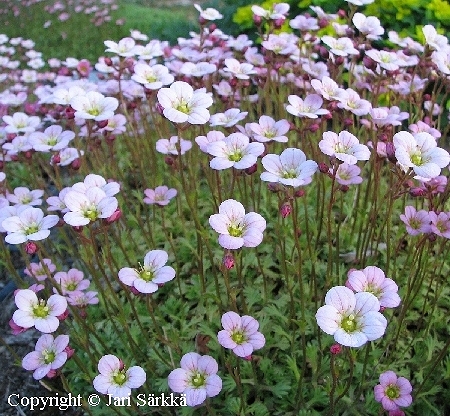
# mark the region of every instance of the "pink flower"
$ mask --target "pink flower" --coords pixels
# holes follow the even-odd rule
[[[210,119],[210,114],[207,108],[213,104],[213,100],[210,93],[207,93],[204,88],[200,89],[194,91],[192,87],[188,83],[181,81],[176,81],[168,88],[162,88],[158,91],[157,96],[158,102],[163,108],[163,113],[166,118],[175,123],[182,123],[187,122],[191,124],[204,124]]]
[[[133,366],[126,370],[120,359],[113,355],[105,355],[99,360],[98,367],[100,374],[95,377],[93,381],[93,386],[98,392],[120,398],[126,397],[130,396],[132,388],[138,388],[144,384],[146,380],[146,375],[143,369],[139,366]]]
[[[405,214],[400,214],[400,219],[405,223],[408,234],[413,235],[418,235],[422,233],[427,233],[431,232],[430,219],[429,213],[424,210],[417,211],[413,206],[405,206]]]
[[[356,165],[350,165],[347,163],[343,163],[338,166],[335,177],[337,182],[342,185],[346,185],[359,184],[364,180],[359,176],[361,169]],[[334,170],[330,169],[330,173],[332,174]]]
[[[75,291],[82,291],[88,288],[90,284],[90,281],[84,278],[83,272],[77,269],[73,268],[66,272],[57,272],[54,276],[54,278],[59,287],[60,291],[63,295],[67,295]],[[55,287],[53,292],[58,293]]]
[[[173,136],[169,139],[159,139],[156,143],[156,150],[163,154],[182,155],[192,148],[192,143],[188,140],[183,139],[179,139],[178,136]],[[179,152],[177,144],[179,141],[179,146],[180,150]]]
[[[184,354],[180,362],[181,367],[171,371],[168,377],[168,385],[175,393],[184,393],[186,396],[186,404],[189,406],[195,406],[199,405],[205,401],[207,397],[213,397],[219,394],[222,387],[222,379],[216,374],[218,370],[218,365],[215,359],[207,355],[202,356],[194,352]]]
[[[39,263],[30,263],[30,266],[24,270],[24,274],[34,278],[39,281],[44,281],[48,277],[48,273],[52,273],[56,270],[56,266],[52,262],[50,259],[45,258]]]
[[[339,135],[331,131],[323,132],[323,138],[319,143],[320,150],[325,154],[329,156],[333,156],[342,161],[352,165],[356,164],[360,160],[368,160],[370,157],[370,151],[368,147],[359,143],[358,139],[352,134],[344,130],[339,133]]]
[[[177,195],[177,190],[173,188],[170,189],[166,186],[159,186],[154,189],[146,189],[143,193],[147,196],[143,200],[144,203],[149,204],[156,204],[161,206],[165,206],[169,204],[170,200]]]
[[[76,307],[84,308],[91,304],[98,304],[99,300],[97,297],[98,292],[91,291],[85,292],[79,291],[69,292],[67,299],[68,303],[73,306],[78,306]]]
[[[208,144],[217,141],[223,140],[225,137],[224,133],[220,131],[212,130],[208,132],[206,136],[199,136],[195,138],[195,142],[197,143],[200,148],[201,151],[207,153],[207,148]]]
[[[120,281],[126,285],[135,288],[138,292],[147,294],[156,292],[159,286],[175,278],[175,270],[169,266],[165,266],[168,259],[168,254],[162,250],[152,250],[147,253],[144,258],[144,264],[137,270],[133,268],[126,267],[121,269],[118,274]]]
[[[369,292],[376,296],[380,303],[380,307],[390,308],[397,307],[400,303],[400,298],[398,294],[398,286],[392,279],[386,278],[384,273],[380,268],[373,266],[369,266],[361,270],[353,270],[349,272],[346,286],[355,291],[356,292]]]
[[[18,309],[14,312],[13,317],[15,324],[24,328],[30,328],[34,326],[38,331],[45,333],[52,333],[58,328],[59,324],[58,316],[62,315],[67,310],[67,302],[64,297],[56,294],[50,296],[47,302],[46,300],[38,299],[36,293],[29,289],[18,290],[15,296],[15,302]]]
[[[221,203],[219,207],[219,213],[211,215],[209,219],[209,223],[214,230],[220,234],[218,241],[221,246],[228,249],[238,249],[242,247],[256,247],[262,242],[263,234],[262,234],[266,227],[266,221],[260,214],[253,212],[245,214],[245,209],[241,203],[232,199],[230,199]]]
[[[438,214],[430,210],[429,216],[431,223],[430,228],[431,226],[431,232],[441,237],[450,238],[450,213],[441,212]]]
[[[245,315],[241,317],[236,313],[231,311],[224,314],[221,319],[223,330],[219,331],[218,335],[218,342],[225,348],[232,349],[236,355],[243,358],[251,356],[254,350],[262,348],[265,344],[265,338],[262,333],[258,332],[259,324],[253,317]]]
[[[380,383],[374,387],[375,400],[381,403],[384,409],[388,411],[394,411],[399,410],[400,407],[407,407],[411,405],[412,401],[412,395],[411,397],[412,388],[411,384],[405,377],[399,377],[392,371],[386,371],[380,375],[379,379]]]
[[[275,121],[272,117],[263,115],[259,118],[259,123],[249,123],[248,126],[249,130],[253,133],[253,137],[255,141],[262,142],[266,142],[273,141],[285,143],[289,140],[285,134],[290,130],[290,125],[288,121],[284,119],[277,121]]]
[[[286,106],[286,111],[295,116],[301,117],[314,118],[318,118],[319,115],[324,115],[329,113],[329,111],[321,108],[323,101],[322,97],[317,94],[311,94],[306,96],[304,100],[296,95],[289,95],[288,100],[290,104]]]
[[[69,342],[69,335],[60,335],[55,338],[52,335],[44,334],[37,340],[35,347],[35,351],[29,353],[23,358],[22,363],[23,368],[27,370],[34,370],[33,377],[34,379],[39,380],[46,376],[51,370],[55,370],[63,366],[68,357],[65,350],[68,346]]]

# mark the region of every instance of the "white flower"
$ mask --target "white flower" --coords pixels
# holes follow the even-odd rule
[[[395,134],[393,138],[393,142],[395,147],[395,155],[400,166],[406,171],[410,168],[420,177],[426,179],[431,179],[439,176],[441,169],[447,166],[450,162],[450,154],[445,150],[437,147],[436,140],[428,133],[425,132],[417,133],[414,137],[410,132],[402,131]]]
[[[252,64],[246,63],[241,63],[237,60],[233,58],[229,58],[224,61],[226,67],[222,70],[231,74],[237,78],[242,80],[251,78],[249,76],[257,73]]]
[[[280,183],[284,185],[296,187],[307,184],[311,182],[311,176],[316,172],[318,167],[317,163],[311,160],[306,160],[306,156],[302,150],[294,148],[286,148],[280,155],[272,154],[268,154],[262,158],[262,163],[266,171],[261,174],[261,180],[276,183]]]
[[[160,88],[164,85],[168,85],[172,83],[174,79],[173,75],[169,74],[169,70],[166,66],[158,64],[151,66],[145,63],[137,63],[134,67],[134,73],[131,77],[131,79],[145,86],[145,88],[155,90]]]
[[[241,133],[234,133],[229,136],[221,140],[210,143],[207,147],[207,152],[215,157],[211,160],[210,165],[212,169],[222,170],[232,167],[236,169],[244,169],[248,168],[256,163],[257,159],[264,151],[264,145],[261,143],[249,143],[249,138]]]
[[[362,292],[354,294],[349,288],[342,286],[337,286],[328,291],[325,298],[325,305],[319,308],[316,314],[316,319],[319,326],[325,333],[334,336],[335,341],[342,345],[352,347],[360,347],[369,341],[375,340],[383,336],[385,332],[387,324],[386,318],[379,312],[380,304],[378,300],[372,293]]]
[[[69,191],[65,197],[64,202],[66,206],[70,211],[64,215],[64,221],[70,225],[75,226],[81,226],[86,225],[100,218],[108,218],[114,213],[118,206],[118,200],[114,197],[108,197],[102,189],[96,187],[92,187],[87,189],[85,193],[74,191]]]
[[[213,104],[213,100],[210,93],[207,93],[204,88],[200,89],[194,91],[192,87],[188,83],[181,81],[176,81],[168,88],[163,88],[159,90],[157,96],[159,104],[163,107],[163,113],[166,118],[175,123],[182,123],[187,122],[191,124],[204,124],[210,119],[210,114],[207,108]]]
[[[103,42],[107,48],[104,52],[111,52],[123,57],[129,57],[133,56],[138,53],[139,48],[137,47],[134,39],[130,37],[127,37],[122,39],[117,43],[113,41],[108,40]]]
[[[204,19],[204,20],[211,21],[218,20],[223,18],[223,15],[215,9],[213,8],[206,8],[204,11],[198,4],[194,4],[194,6],[200,14],[200,17]]]
[[[42,240],[48,237],[50,233],[50,228],[56,225],[59,219],[57,215],[52,215],[44,216],[42,209],[31,207],[23,210],[15,216],[10,217],[3,220],[2,226],[9,234],[5,237],[5,241],[10,244],[19,244],[30,240],[33,241],[37,241]]]
[[[334,55],[340,56],[357,55],[359,54],[358,49],[354,48],[353,43],[351,39],[347,37],[342,37],[337,39],[331,36],[326,35],[321,38],[323,43],[330,47],[330,52]]]
[[[438,51],[446,49],[448,44],[448,40],[446,36],[441,35],[437,33],[436,29],[431,25],[425,25],[422,29],[423,34],[425,38],[425,43],[433,49]]]
[[[101,93],[94,91],[90,91],[83,95],[79,95],[72,98],[70,104],[75,111],[75,117],[83,119],[91,119],[98,121],[108,120],[114,116],[114,112],[117,108],[119,103],[117,99],[113,97],[106,97]]]
[[[366,36],[366,38],[376,40],[380,38],[380,36],[384,34],[384,29],[381,25],[380,21],[377,17],[371,16],[366,16],[361,13],[355,13],[352,20],[355,26],[362,34]]]
[[[32,132],[36,130],[40,123],[40,118],[36,116],[29,116],[22,112],[16,112],[11,116],[7,115],[3,116],[3,120],[7,125],[5,128],[6,133],[28,133]]]

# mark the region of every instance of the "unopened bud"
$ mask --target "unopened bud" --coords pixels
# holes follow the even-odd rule
[[[331,354],[335,355],[339,354],[342,350],[342,348],[340,344],[333,344],[330,348],[330,350]]]
[[[102,121],[97,121],[97,126],[101,129],[107,126],[108,124],[108,120],[100,120]]]
[[[113,214],[109,217],[106,220],[107,223],[112,223],[117,221],[121,218],[122,214],[121,210],[118,207]]]
[[[318,167],[320,172],[323,173],[329,174],[328,173],[330,168],[329,167],[326,163],[322,162],[323,163],[319,163]]]
[[[75,170],[79,170],[81,166],[81,160],[78,158],[74,160],[71,164],[71,168]]]
[[[413,197],[422,197],[426,195],[426,190],[422,189],[423,188],[419,188],[415,187],[417,188],[411,188],[409,192],[409,194]]]
[[[245,173],[248,175],[251,175],[257,171],[257,163],[253,164],[255,165],[250,166],[250,167],[245,169]]]
[[[284,218],[285,218],[291,214],[292,210],[291,204],[288,202],[286,202],[282,204],[280,208],[280,213],[283,219]]]
[[[233,255],[229,252],[224,255],[222,262],[226,269],[230,270],[230,269],[234,267],[235,263],[235,261]]]
[[[27,254],[31,255],[35,254],[38,250],[38,246],[34,242],[30,241],[28,241],[25,246],[25,250]]]

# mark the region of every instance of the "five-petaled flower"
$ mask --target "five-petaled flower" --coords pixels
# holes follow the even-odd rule
[[[50,296],[47,301],[38,298],[35,292],[29,289],[18,290],[15,296],[15,302],[18,309],[14,313],[12,318],[16,325],[25,328],[30,328],[34,326],[38,331],[45,333],[50,333],[55,332],[59,325],[59,321],[58,317],[66,311],[67,307],[67,302],[64,296],[56,294]]]
[[[241,317],[235,312],[230,311],[224,314],[221,319],[223,330],[219,331],[218,336],[218,342],[225,348],[232,349],[237,356],[244,358],[250,357],[254,350],[262,348],[265,344],[265,338],[262,333],[258,332],[259,324],[253,317],[246,315]]]
[[[219,394],[222,388],[222,379],[216,374],[218,370],[218,365],[215,359],[207,355],[202,356],[195,352],[191,352],[184,355],[181,359],[180,363],[181,367],[171,371],[168,377],[168,385],[175,393],[184,393],[186,396],[186,404],[189,406],[195,406],[199,405],[205,401],[207,397],[213,397]]]
[[[133,268],[126,267],[121,269],[118,274],[120,280],[126,285],[135,288],[138,292],[145,293],[153,293],[157,291],[159,286],[175,278],[175,270],[171,267],[166,265],[168,258],[168,254],[162,250],[152,250],[147,253],[144,258],[144,264],[137,270]]]
[[[325,298],[325,305],[319,308],[316,314],[316,319],[319,326],[325,333],[334,336],[335,341],[342,345],[352,347],[360,347],[369,341],[376,340],[384,335],[387,324],[386,318],[379,312],[380,308],[380,303],[376,297],[371,293],[365,292],[355,293],[347,287],[341,286],[336,286],[328,291]]]
[[[395,411],[400,409],[400,407],[407,407],[411,405],[412,401],[412,395],[411,397],[412,388],[411,383],[404,377],[398,377],[393,371],[389,370],[381,374],[379,378],[380,383],[374,387],[375,400],[381,403],[384,409],[388,411]]]
[[[213,103],[212,95],[206,92],[205,88],[194,90],[188,83],[181,81],[176,81],[168,88],[161,88],[157,94],[158,103],[162,106],[164,116],[171,121],[175,123],[205,124],[209,120],[210,116],[208,109]]]
[[[69,335],[60,335],[55,338],[49,334],[43,334],[36,343],[35,350],[27,354],[22,361],[22,367],[25,369],[34,371],[33,376],[34,379],[39,380],[46,376],[52,370],[60,369],[67,360],[68,355],[65,350],[69,343]]]
[[[219,213],[211,215],[209,219],[209,223],[214,230],[220,234],[218,241],[221,246],[227,249],[238,249],[242,247],[256,247],[262,242],[263,236],[263,232],[266,227],[266,221],[259,213],[251,212],[246,214],[244,206],[240,202],[230,199],[221,203],[219,207]]]
[[[146,372],[139,366],[134,366],[126,369],[120,359],[113,355],[109,354],[104,356],[99,360],[98,367],[100,374],[95,377],[93,381],[93,385],[96,390],[101,393],[111,395],[112,397],[123,398],[130,396],[132,388],[139,388],[146,382]]]

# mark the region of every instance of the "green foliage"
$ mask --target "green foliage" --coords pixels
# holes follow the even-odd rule
[[[91,21],[91,16],[83,13],[71,13],[70,18],[63,22],[59,21],[56,14],[51,15],[45,11],[45,2],[39,2],[27,7],[22,8],[20,16],[15,17],[12,12],[0,15],[0,22],[1,32],[11,37],[25,37],[34,40],[36,44],[35,49],[43,53],[44,59],[55,58],[63,60],[69,56],[79,59],[87,59],[95,63],[99,56],[105,55],[103,41],[108,40],[118,41],[122,38],[130,35],[130,29],[139,30],[151,39],[163,39],[175,44],[178,37],[185,36],[195,28],[197,12],[193,7],[169,7],[161,8],[149,6],[147,1],[144,5],[138,5],[128,1],[121,1],[117,10],[112,12],[111,21],[104,23],[100,26],[95,26]],[[124,25],[117,25],[116,20],[124,20]],[[45,22],[52,22],[48,28],[44,29]]]

